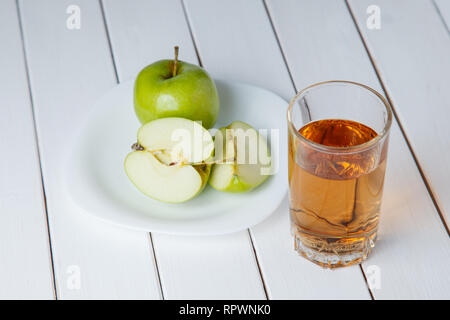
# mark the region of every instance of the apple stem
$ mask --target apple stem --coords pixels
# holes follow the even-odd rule
[[[177,63],[178,59],[179,47],[177,46],[174,47],[175,55],[173,66],[173,77],[175,77],[177,72]]]
[[[144,150],[144,146],[143,148],[139,143],[135,143],[130,147],[134,150],[137,151],[142,151]]]

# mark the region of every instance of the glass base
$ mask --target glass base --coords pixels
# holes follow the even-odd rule
[[[331,269],[348,266],[360,263],[366,259],[375,245],[377,233],[376,230],[369,234],[347,237],[330,237],[330,235],[315,235],[297,230],[294,236],[294,242],[295,250],[302,256],[314,263],[322,267]]]

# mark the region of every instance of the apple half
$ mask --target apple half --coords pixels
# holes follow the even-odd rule
[[[214,189],[221,191],[238,193],[250,191],[260,185],[267,179],[271,161],[267,141],[252,126],[240,121],[235,121],[228,126],[218,130],[214,140],[216,153],[215,158],[216,162],[213,166],[209,183]]]
[[[137,136],[137,143],[132,146],[135,151],[128,154],[125,160],[125,171],[132,183],[144,194],[154,199],[166,202],[175,203],[184,202],[197,196],[206,186],[211,170],[211,165],[208,161],[212,159],[214,148],[214,142],[209,132],[198,123],[184,118],[162,118],[143,125],[139,130]]]

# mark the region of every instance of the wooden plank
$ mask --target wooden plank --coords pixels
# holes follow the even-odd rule
[[[91,103],[116,84],[115,77],[100,7],[98,1],[82,0],[48,0],[44,1],[20,1],[20,11],[23,24],[26,54],[29,68],[42,164],[55,266],[58,298],[69,299],[143,298],[154,299],[161,298],[148,234],[144,232],[135,232],[113,226],[83,214],[68,200],[62,181],[65,155],[70,148],[71,143],[90,111]],[[70,5],[77,5],[81,11],[81,29],[70,29],[66,27],[66,20],[71,15],[65,12]]]
[[[270,89],[288,100],[295,93],[285,64],[269,21],[262,1],[229,1],[191,0],[185,2],[188,16],[201,59],[206,69],[219,77],[252,83]],[[252,235],[269,297],[273,299],[354,298],[371,299],[359,267],[352,267],[332,272],[320,268],[299,257],[294,251],[289,229],[287,199],[268,220],[251,229]],[[280,110],[283,114],[287,110]],[[284,1],[279,2],[282,6]]]
[[[381,220],[379,241],[371,257],[362,265],[367,275],[372,281],[376,270],[381,272],[381,287],[372,289],[373,297],[382,299],[403,298],[449,298],[450,285],[446,269],[450,262],[449,238],[418,171],[412,156],[396,122],[394,122],[392,128]],[[345,79],[364,83],[382,92],[379,82],[344,1],[288,1],[268,1],[268,7],[294,80],[299,89],[315,81],[331,79]],[[412,19],[410,24],[403,31],[408,33],[399,33],[392,37],[392,43],[385,45],[384,50],[391,51],[404,39],[411,35],[411,28],[414,24]],[[361,5],[360,16],[365,18],[365,10],[372,1],[368,1]],[[417,95],[415,91],[405,86],[398,91]],[[385,25],[381,27],[387,38],[392,31]],[[391,15],[391,11],[385,8],[386,1],[383,5],[382,14]],[[406,13],[402,9],[402,17]]]
[[[450,1],[446,0],[433,0],[436,5],[438,12],[442,19],[449,33],[450,31]]]
[[[0,161],[0,299],[53,299],[54,293],[51,258],[38,155],[36,145],[34,127],[20,32],[20,28],[15,0],[0,1],[0,41],[2,48],[0,55],[0,147],[1,151]]]
[[[213,237],[182,237],[156,234],[152,234],[164,295],[168,299],[265,299],[264,290],[255,260],[248,233],[244,231],[236,234]],[[135,1],[133,7],[121,0],[108,0],[104,2],[105,15],[110,35],[112,47],[120,81],[135,78],[140,69],[158,59],[173,57],[173,45],[180,45],[180,59],[194,63],[198,62],[180,1],[173,0],[161,2],[156,0],[148,1]]]
[[[381,8],[381,30],[368,30],[365,23],[367,15],[366,11],[369,1],[351,1],[350,4],[365,41],[368,46],[386,89],[394,104],[395,109],[426,177],[430,184],[431,189],[446,221],[450,224],[450,199],[447,194],[450,187],[450,142],[448,138],[450,131],[448,124],[450,120],[448,109],[450,102],[447,91],[450,80],[450,41],[448,32],[431,1],[407,1],[401,0],[394,3],[387,1],[373,1]]]

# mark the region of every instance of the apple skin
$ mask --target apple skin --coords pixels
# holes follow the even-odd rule
[[[220,108],[218,95],[216,87],[213,81],[205,70],[198,66],[181,61],[177,61],[177,73],[174,78],[172,74],[173,60],[161,60],[153,63],[143,69],[138,75],[135,82],[134,95],[134,105],[136,114],[140,122],[144,124],[152,120],[169,117],[180,117],[189,119],[195,121],[200,121],[203,126],[208,129],[214,125],[218,117]]]
[[[208,183],[212,167],[212,165],[208,164],[209,165],[204,164],[206,165],[197,165],[193,166],[197,171],[198,172],[202,179],[202,186],[193,198],[200,194],[204,189]]]

